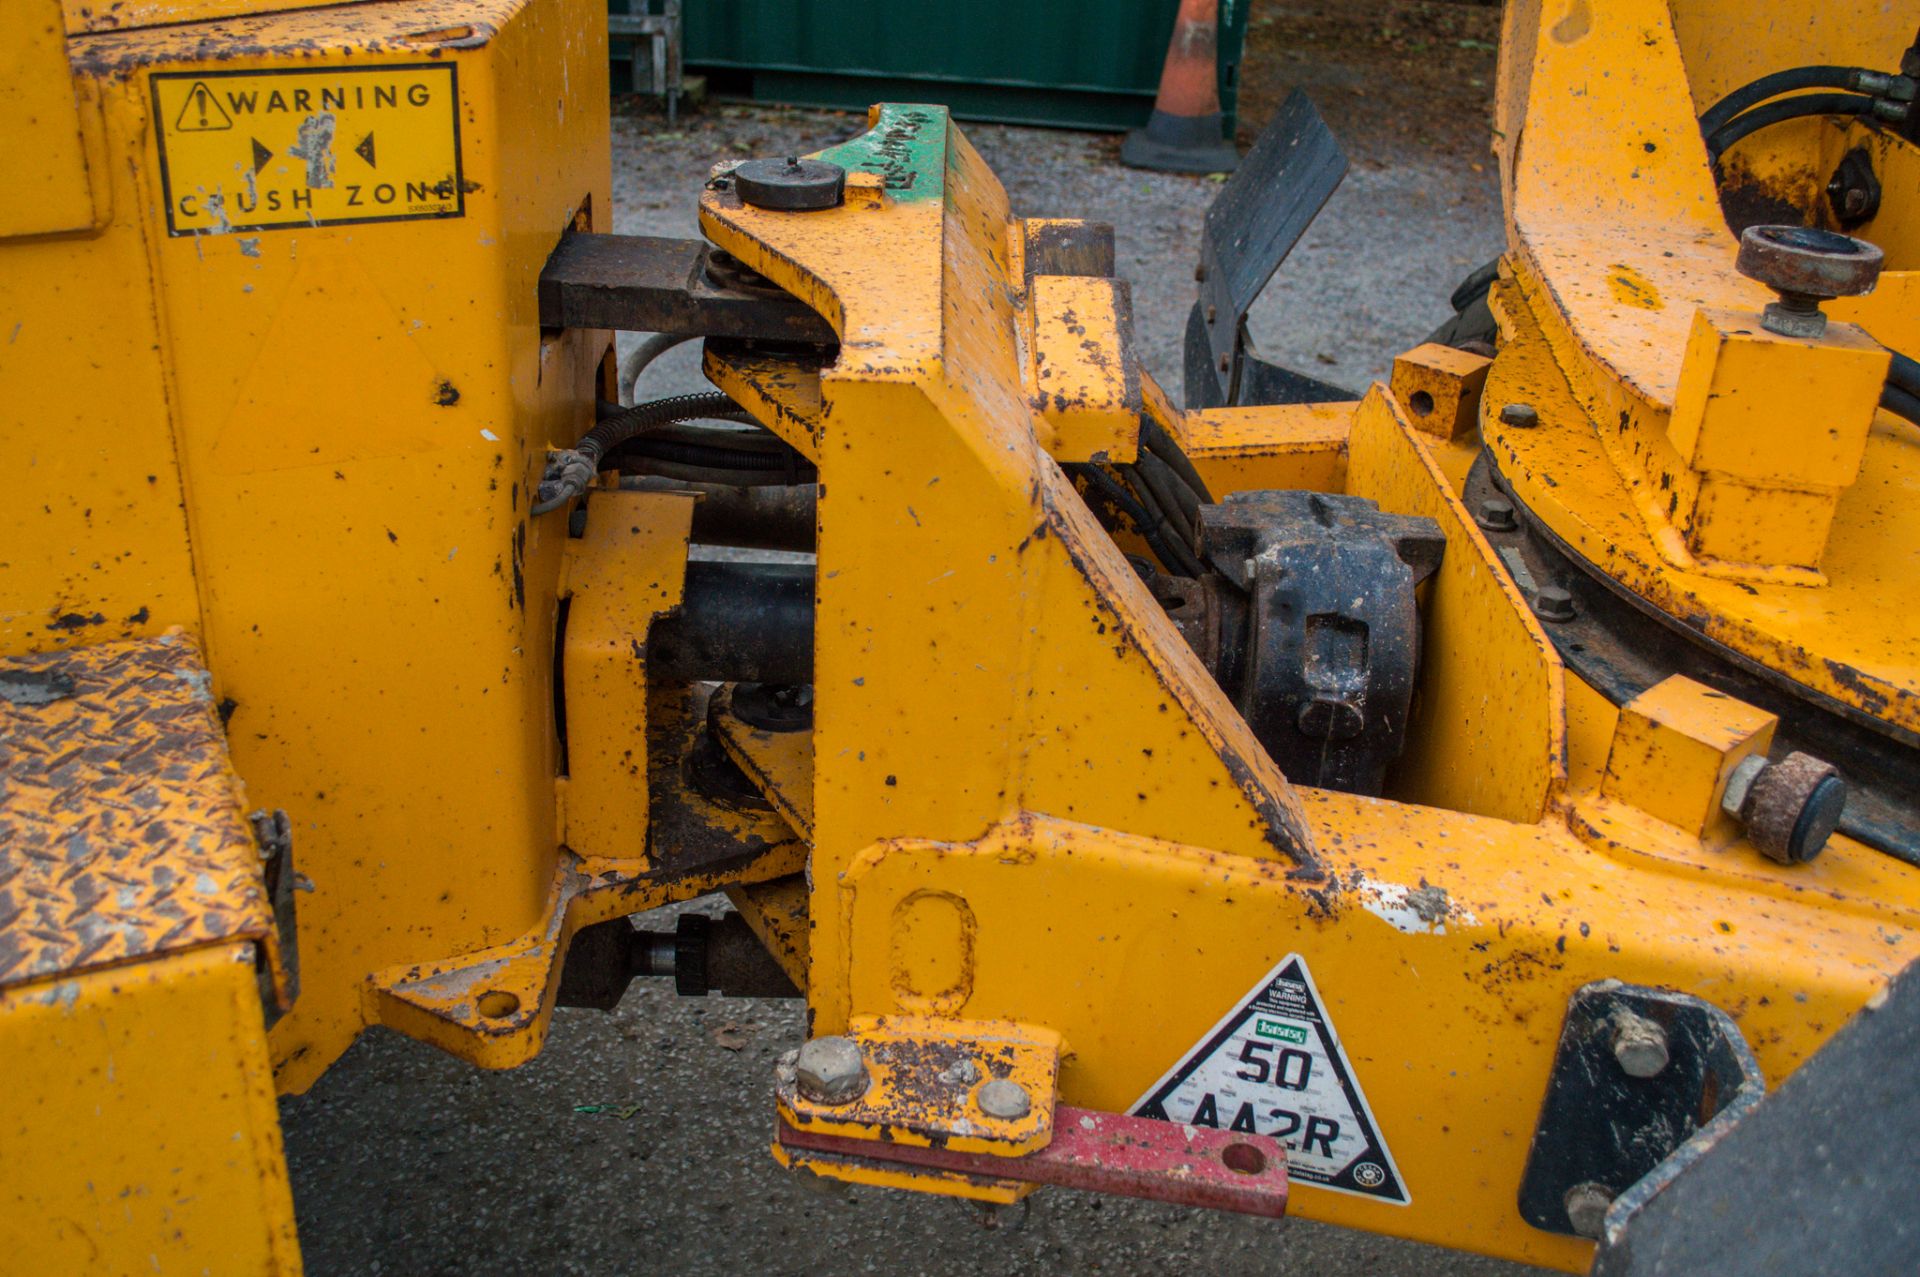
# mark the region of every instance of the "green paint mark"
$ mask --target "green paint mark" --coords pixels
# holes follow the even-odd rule
[[[881,174],[889,197],[902,203],[943,198],[948,118],[946,108],[937,105],[883,104],[878,122],[867,134],[821,152],[817,158],[839,164],[849,170]]]

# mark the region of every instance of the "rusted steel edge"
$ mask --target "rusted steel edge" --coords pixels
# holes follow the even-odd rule
[[[776,1121],[776,1142],[793,1151],[821,1153],[857,1162],[902,1165],[996,1181],[1012,1180],[1275,1218],[1283,1218],[1289,1191],[1285,1147],[1271,1138],[1060,1105],[1056,1107],[1053,1139],[1046,1147],[1024,1156],[1008,1157],[821,1134]]]

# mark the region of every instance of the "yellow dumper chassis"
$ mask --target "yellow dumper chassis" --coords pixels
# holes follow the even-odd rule
[[[4,383],[0,705],[0,1039],[18,1080],[1,1099],[0,1241],[40,1266],[298,1268],[269,1086],[302,1090],[371,1023],[496,1068],[532,1058],[558,1004],[611,1005],[633,973],[671,973],[683,991],[803,992],[812,1035],[776,1069],[776,1158],[815,1175],[1008,1203],[1047,1183],[1319,1219],[1568,1269],[1629,1263],[1620,1239],[1908,965],[1920,926],[1920,878],[1901,857],[1920,703],[1909,601],[1911,429],[1877,406],[1893,346],[1914,351],[1911,212],[1899,199],[1851,231],[1887,247],[1880,285],[1807,337],[1762,327],[1768,290],[1740,276],[1697,126],[1698,109],[1775,64],[1885,58],[1912,34],[1864,19],[1831,58],[1784,35],[1730,42],[1728,5],[1511,5],[1499,95],[1510,248],[1490,295],[1497,354],[1422,345],[1357,400],[1179,409],[1133,356],[1131,299],[1099,227],[1022,217],[941,107],[876,106],[865,134],[810,157],[718,168],[699,197],[703,245],[609,237],[603,16],[572,0],[407,1],[329,9],[183,0],[167,25],[127,27],[47,1],[15,33],[39,141],[6,161],[0,296],[18,320]],[[705,335],[704,370],[724,399],[610,411],[609,329]],[[1792,191],[1791,154],[1869,149],[1881,174],[1914,173],[1911,142],[1860,119],[1741,141],[1722,166]],[[1194,329],[1218,404],[1245,400],[1239,313],[1206,314]],[[627,916],[720,890],[739,917],[649,938]],[[796,516],[813,564],[716,563],[689,544],[791,544]],[[121,1211],[121,1194],[239,1203],[220,1224]],[[1609,607],[1678,639],[1679,658],[1634,642]],[[1324,200],[1337,163],[1282,174]],[[712,479],[748,450],[752,481]]]

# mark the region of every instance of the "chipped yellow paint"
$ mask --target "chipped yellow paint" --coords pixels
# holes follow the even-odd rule
[[[1631,266],[1624,264],[1615,264],[1607,278],[1609,290],[1614,300],[1621,305],[1646,310],[1663,309],[1664,303],[1656,286]]]
[[[261,869],[260,850],[246,817],[246,795],[232,769],[204,666],[191,641],[176,630],[157,638],[0,659],[9,695],[0,697],[0,987],[56,978],[214,943],[240,942],[257,947],[284,1005],[293,998]]]
[[[761,883],[730,886],[726,889],[727,897],[798,989],[806,988],[808,936],[808,887],[803,875],[795,875]]]
[[[587,503],[585,535],[568,543],[563,592],[569,600],[562,657],[568,732],[568,770],[563,793],[563,842],[577,855],[631,860],[645,855],[649,804],[647,730],[646,636],[654,619],[680,605],[694,494],[600,490]]]
[[[1372,499],[1390,512],[1435,518],[1447,536],[1447,548],[1422,608],[1422,684],[1404,753],[1393,771],[1393,792],[1411,801],[1524,822],[1539,820],[1566,780],[1562,663],[1509,576],[1452,489],[1432,453],[1436,442],[1398,416],[1395,400],[1377,385],[1357,407],[1349,448],[1347,492]]]
[[[1026,317],[1032,328],[1029,338],[1031,405],[1044,423],[1040,443],[1057,461],[1087,461],[1099,455],[1115,462],[1132,462],[1138,455],[1141,410],[1140,375],[1134,352],[1130,290],[1125,282],[1113,279],[1041,275],[1028,280]]]
[[[802,1094],[790,1070],[777,1073],[775,1095],[779,1115],[788,1123],[820,1134],[1014,1158],[1046,1146],[1051,1141],[1061,1042],[1058,1034],[1045,1028],[1002,1021],[955,1020],[916,1015],[866,1016],[854,1016],[844,1032],[859,1048],[869,1080],[859,1097],[842,1104],[819,1103]],[[1027,1092],[1031,1107],[1018,1118],[993,1117],[980,1109],[979,1089],[995,1080],[1012,1082]]]
[[[822,483],[813,752],[813,897],[809,987],[818,1029],[832,1032],[854,1012],[836,875],[862,849],[890,836],[966,837],[1022,808],[1059,812],[1121,830],[1184,835],[1248,856],[1310,864],[1284,780],[1042,448],[1022,386],[1006,254],[1009,215],[1003,191],[938,108],[882,107],[867,141],[834,152],[856,171],[880,140],[908,161],[875,160],[893,187],[851,186],[845,206],[797,217],[745,207],[726,189],[704,193],[701,225],[722,246],[815,305],[842,334],[840,360],[822,374],[818,454]],[[910,711],[901,697],[938,686],[934,712]],[[913,465],[901,465],[901,439],[913,439]]]
[[[1745,757],[1766,755],[1778,718],[1677,674],[1650,688],[1621,707],[1606,764],[1603,791],[1714,845],[1724,845],[1740,836],[1735,824],[1720,808],[1721,799],[1733,770]]]
[[[1345,489],[1347,444],[1356,405],[1348,402],[1322,405],[1284,405],[1216,409],[1186,413],[1179,420],[1179,434],[1186,453],[1217,499],[1234,491],[1286,488],[1339,492]]]
[[[1391,392],[1415,427],[1442,440],[1450,441],[1471,433],[1477,428],[1480,395],[1491,360],[1486,357],[1435,343],[1425,343],[1395,358],[1390,383]]]
[[[22,1274],[222,1272],[294,1275],[301,1267],[251,943],[207,944],[84,974],[0,990],[0,1057],[6,1061],[6,1084],[0,1092],[0,1267]]]

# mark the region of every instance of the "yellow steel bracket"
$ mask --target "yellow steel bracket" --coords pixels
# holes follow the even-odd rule
[[[800,867],[800,846],[777,820],[735,819],[760,854],[715,860],[671,841],[650,839],[649,713],[645,637],[653,620],[680,604],[693,498],[683,494],[608,490],[592,493],[583,536],[569,541],[561,595],[568,600],[562,661],[568,737],[567,775],[561,779],[562,851],[540,925],[522,936],[443,961],[388,968],[369,983],[371,1017],[489,1068],[514,1067],[533,1057],[543,1044],[568,942],[580,927],[732,885],[789,876]]]
[[[1040,444],[1041,421],[1025,388],[1008,248],[1007,197],[939,107],[879,107],[871,134],[825,154],[850,170],[843,206],[797,215],[748,208],[722,181],[704,193],[700,218],[709,236],[817,307],[841,332],[841,359],[821,374],[818,419],[795,427],[796,394],[762,419],[817,459],[823,484],[817,620],[812,981],[823,1026],[845,1023],[849,958],[834,878],[862,849],[894,836],[971,837],[1028,809],[1149,836],[1180,836],[1311,873],[1313,848],[1287,784]],[[710,352],[715,380],[761,412],[767,370],[731,372]],[[902,713],[903,697],[931,696],[924,713]]]
[[[1047,1146],[1052,1139],[1060,1044],[1058,1034],[1017,1023],[959,1021],[913,1016],[857,1016],[845,1036],[857,1052],[860,1074],[849,1088],[853,1097],[837,1103],[811,1097],[804,1086],[801,1053],[789,1053],[776,1068],[776,1107],[782,1122],[793,1128],[888,1146],[900,1144],[1017,1159]],[[1032,1184],[978,1175],[943,1174],[928,1168],[819,1154],[776,1141],[773,1152],[783,1165],[805,1167],[826,1178],[889,1187],[907,1187],[990,1201],[1011,1201],[1031,1190]]]

